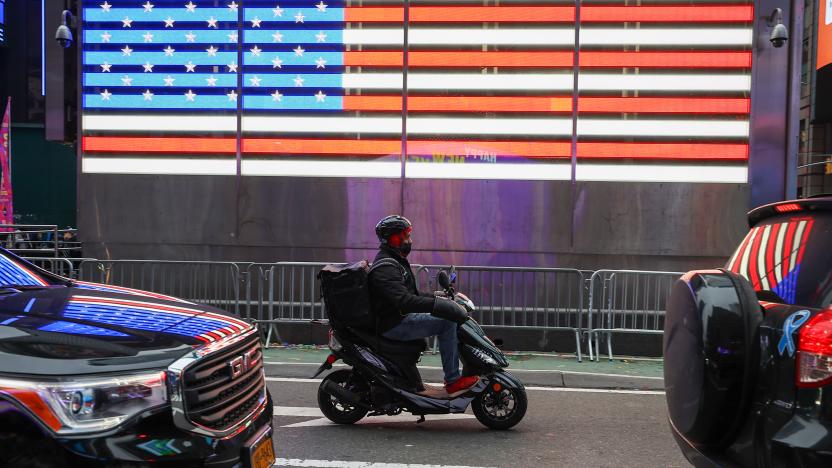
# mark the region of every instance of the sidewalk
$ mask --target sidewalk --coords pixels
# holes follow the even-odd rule
[[[573,356],[539,353],[521,353],[515,352],[508,354],[510,364],[508,371],[516,375],[528,386],[549,386],[583,388],[657,390],[663,390],[663,362],[658,360],[632,359],[617,359],[611,362],[604,359],[600,362],[585,361],[579,364]],[[329,354],[329,349],[325,347],[305,346],[269,347],[265,352],[266,371],[268,376],[291,377],[310,377]],[[425,353],[418,366],[425,381],[442,382],[441,362],[438,354]]]

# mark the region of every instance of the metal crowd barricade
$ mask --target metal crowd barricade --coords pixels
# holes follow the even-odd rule
[[[59,257],[60,248],[59,243],[59,231],[57,225],[36,225],[14,224],[0,224],[0,245],[5,248],[21,256],[46,256]]]
[[[477,306],[477,310],[472,315],[483,327],[504,327],[549,330],[570,332],[574,335],[577,359],[582,362],[581,337],[583,324],[585,277],[579,270],[562,268],[487,267],[483,266],[457,266],[456,289],[468,295]],[[439,289],[435,282],[435,272],[448,267],[430,265],[423,267],[433,272],[428,283],[420,283],[420,289],[431,291]]]
[[[78,270],[78,279],[81,280],[145,290],[168,295],[220,308],[240,315],[240,306],[241,270],[239,265],[231,262],[177,261],[143,260],[86,260],[80,263]]]
[[[55,274],[71,279],[75,279],[75,269],[71,260],[64,258],[42,257],[22,257],[22,258],[38,267]]]
[[[600,358],[600,335],[605,335],[608,357],[612,361],[612,335],[618,333],[653,334],[662,334],[667,300],[673,284],[683,273],[673,272],[629,270],[600,270],[593,273],[590,283],[587,327],[589,356],[592,361]]]

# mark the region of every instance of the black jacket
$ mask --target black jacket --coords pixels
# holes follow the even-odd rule
[[[384,264],[373,269],[368,277],[372,312],[377,324],[378,333],[383,333],[391,329],[400,323],[404,315],[411,313],[429,313],[433,310],[435,299],[432,294],[420,294],[416,286],[416,280],[408,261],[395,250],[385,245],[381,245],[380,249],[373,262],[374,264],[384,258],[390,258],[398,262],[401,267],[391,264]]]

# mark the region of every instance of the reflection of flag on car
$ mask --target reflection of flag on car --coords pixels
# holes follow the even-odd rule
[[[229,156],[236,155],[239,108],[243,174],[291,174],[295,170],[327,175],[400,175],[399,157],[404,146],[413,158],[449,156],[504,164],[482,174],[490,177],[571,178],[573,107],[578,107],[576,155],[582,162],[646,163],[639,172],[615,170],[606,173],[622,181],[693,161],[716,181],[744,182],[748,127],[753,6],[749,4],[581,5],[579,94],[573,103],[576,15],[572,2],[506,2],[494,7],[461,2],[409,6],[408,28],[403,28],[405,11],[400,1],[382,0],[359,4],[341,0],[250,0],[233,2],[115,0],[98,4],[87,2],[84,11],[84,151],[86,155],[133,155],[196,154],[227,158],[223,171],[237,171]],[[424,165],[412,159],[406,170],[409,176],[470,176],[474,167]],[[665,180],[697,178],[697,169],[682,166]],[[183,171],[211,171],[212,161],[203,157]],[[599,173],[603,166],[578,166],[578,177]],[[524,161],[548,163],[523,169],[509,165]],[[103,157],[84,162],[110,169]],[[402,87],[407,88],[406,111],[403,116]],[[365,161],[392,154],[389,162]]]
[[[756,290],[769,290],[775,292],[788,303],[794,303],[798,278],[805,248],[814,223],[813,219],[796,219],[788,222],[759,226],[752,228],[727,264],[727,268],[740,274],[750,281]]]
[[[10,152],[11,148],[10,135],[10,115],[11,99],[9,96],[0,127],[0,178],[0,218],[0,224],[14,224],[13,211],[13,198],[10,161]],[[13,228],[0,228],[0,231],[6,232],[10,232]]]

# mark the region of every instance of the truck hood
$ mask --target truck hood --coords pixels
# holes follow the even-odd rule
[[[64,284],[33,285],[0,289],[0,374],[25,374],[54,376],[102,373],[164,368],[180,357],[202,346],[250,330],[251,325],[219,309],[149,292],[85,282],[68,282]]]

